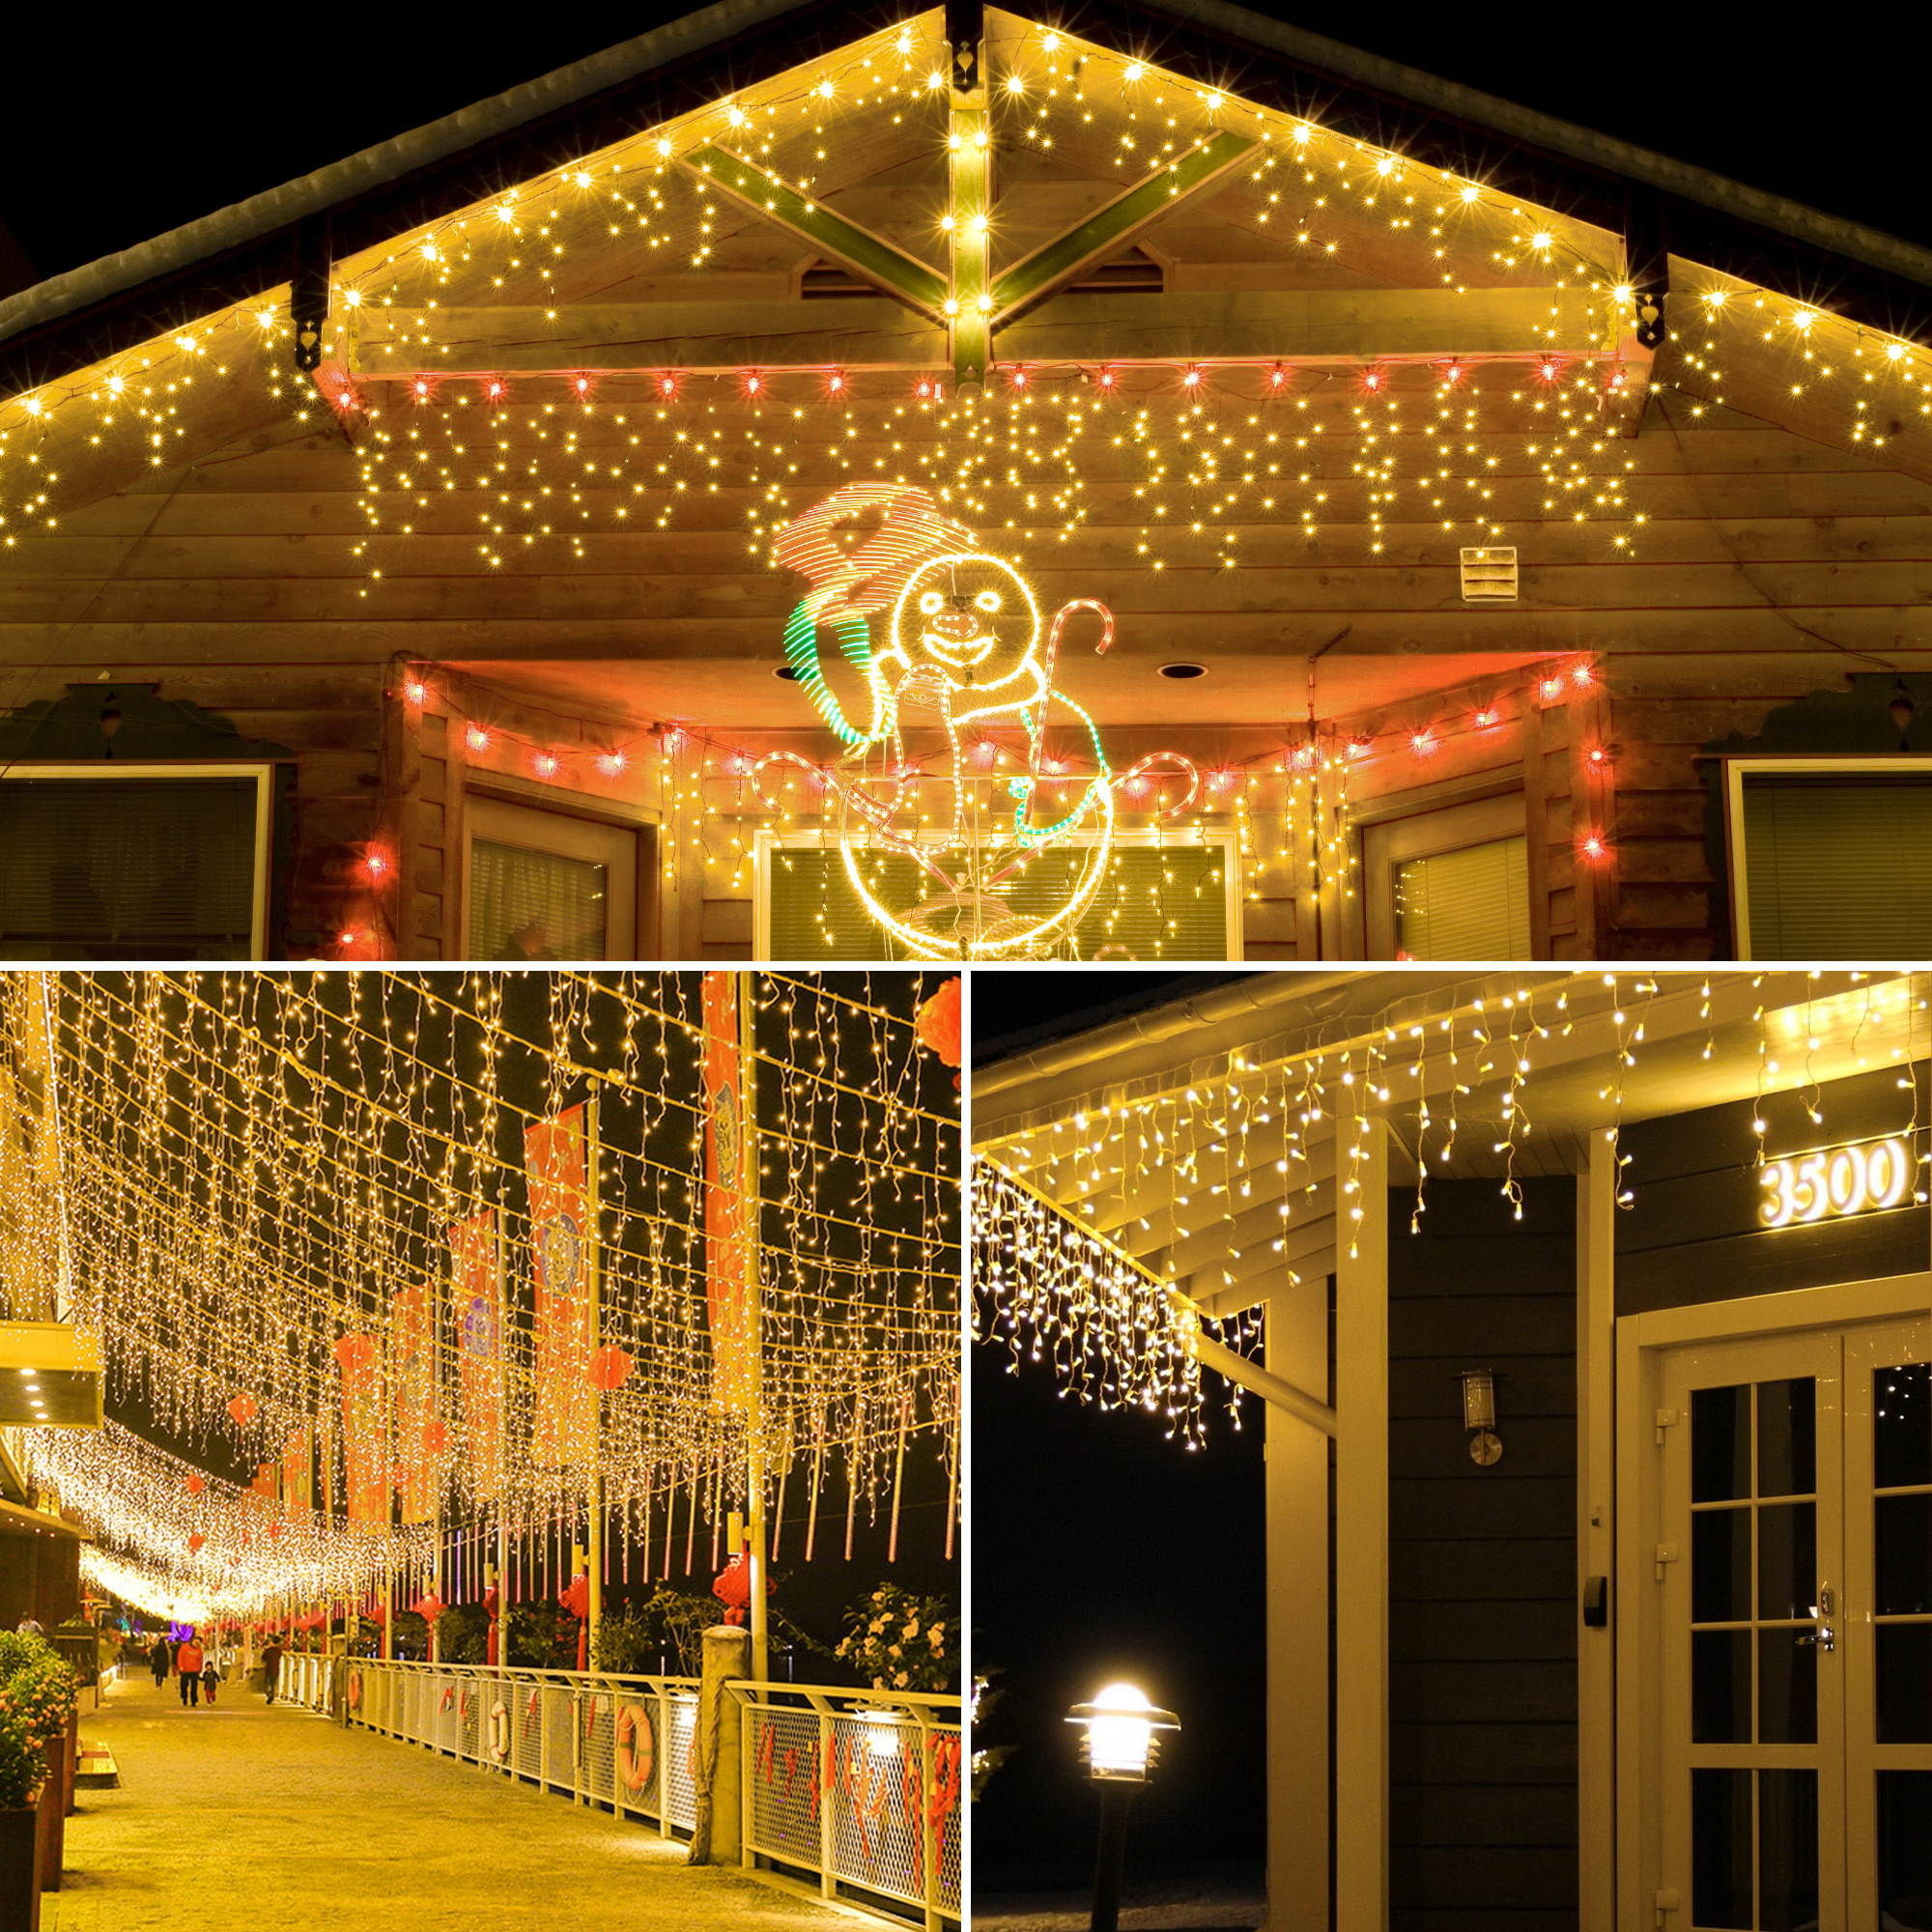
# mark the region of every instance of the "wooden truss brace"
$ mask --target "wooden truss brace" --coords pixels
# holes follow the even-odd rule
[[[977,386],[984,384],[992,332],[1063,291],[1091,267],[1120,250],[1180,202],[1219,183],[1259,146],[1259,142],[1224,130],[1149,176],[996,276],[990,266],[991,159],[989,118],[984,89],[952,94],[949,131],[949,274],[940,271],[813,201],[753,163],[712,145],[693,153],[682,164],[741,206],[807,240],[819,254],[948,330],[955,381]]]

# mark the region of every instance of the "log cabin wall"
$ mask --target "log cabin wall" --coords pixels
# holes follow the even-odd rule
[[[1859,455],[1675,398],[1654,404],[1642,435],[1627,444],[1650,518],[1631,562],[1550,562],[1575,549],[1561,526],[1524,531],[1520,603],[1473,611],[1461,604],[1452,547],[1421,540],[1397,560],[1341,569],[1287,532],[1260,529],[1241,572],[1066,570],[1048,594],[1101,594],[1120,610],[1119,676],[1138,682],[1158,663],[1264,621],[1279,641],[1245,655],[1228,722],[1106,729],[1116,765],[1165,746],[1208,768],[1267,756],[1294,734],[1300,640],[1350,623],[1369,650],[1423,653],[1443,625],[1451,662],[1489,636],[1524,663],[1577,652],[1598,668],[1600,687],[1548,706],[1531,696],[1492,733],[1445,741],[1435,756],[1380,759],[1351,786],[1354,808],[1428,806],[1518,768],[1528,813],[1545,831],[1530,852],[1534,951],[1554,957],[1706,957],[1724,932],[1705,833],[1709,746],[1815,690],[1842,690],[1908,638],[1932,554],[1932,487]],[[661,575],[537,578],[469,584],[396,572],[372,588],[345,542],[357,515],[353,462],[337,438],[323,435],[224,453],[83,507],[10,557],[0,593],[12,705],[52,699],[70,685],[139,679],[230,720],[241,735],[285,744],[297,758],[298,860],[283,950],[291,953],[459,956],[451,893],[462,806],[443,722],[433,706],[409,752],[390,724],[398,665],[464,657],[500,695],[530,670],[580,658],[663,593]],[[700,835],[686,834],[665,869],[662,944],[683,957],[744,957],[753,939],[751,884],[728,861],[760,820],[713,777]],[[1258,847],[1292,855],[1249,879],[1243,898],[1243,947],[1252,959],[1314,957],[1317,943],[1301,841],[1282,835],[1278,781],[1265,777],[1252,821]],[[734,570],[718,583],[740,608],[728,650],[771,655],[791,590],[774,572]],[[407,815],[403,924],[362,890],[361,850]],[[1470,682],[1356,714],[1366,729],[1457,722],[1484,688]],[[802,704],[799,732],[734,731],[730,719],[692,721],[726,742],[822,750]],[[545,620],[533,612],[589,595],[610,621]],[[575,732],[634,735],[653,724],[613,708]],[[1583,826],[1601,830],[1608,854],[1599,867],[1578,858]],[[557,734],[557,713],[530,706],[529,731]],[[696,646],[713,626],[696,615],[681,627]],[[1606,767],[1587,764],[1590,744],[1609,750]],[[1360,949],[1328,933],[1329,956]]]

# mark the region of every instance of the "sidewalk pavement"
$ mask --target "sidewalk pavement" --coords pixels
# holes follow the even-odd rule
[[[43,1932],[450,1932],[486,1926],[499,1932],[582,1925],[652,1932],[850,1932],[859,1916],[797,1897],[730,1869],[687,1866],[685,1846],[660,1839],[654,1831],[410,1746],[341,1727],[311,1712],[265,1702],[231,1679],[213,1708],[184,1709],[173,1681],[157,1693],[146,1672],[104,1688],[99,1711],[82,1710],[82,1737],[106,1739],[119,1764],[120,1788],[82,1790],[67,1832],[64,1889],[43,1895]]]

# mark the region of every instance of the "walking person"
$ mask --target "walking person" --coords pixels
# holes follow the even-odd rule
[[[272,1635],[264,1650],[262,1659],[266,1703],[271,1706],[275,1699],[282,1650],[279,1638]]]
[[[180,1646],[176,1659],[181,1698],[184,1707],[198,1705],[202,1672],[205,1661],[204,1653],[191,1630]]]
[[[216,1702],[216,1689],[222,1677],[222,1671],[215,1644],[211,1644],[206,1653],[201,1673],[202,1689],[206,1703],[212,1708]]]
[[[149,1659],[156,1690],[160,1691],[173,1666],[173,1653],[167,1636],[163,1634],[156,1638]]]

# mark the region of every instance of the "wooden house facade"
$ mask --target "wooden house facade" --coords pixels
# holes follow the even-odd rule
[[[790,0],[724,3],[178,232],[0,301],[0,942],[12,956],[1452,958],[1903,956],[1932,945],[1932,764],[1914,749],[1932,497],[1924,251],[1219,4],[1106,0],[1044,20],[967,4],[888,21]],[[975,661],[908,629],[928,593],[968,623],[966,578],[1003,582]]]
[[[1932,1251],[1922,974],[1576,973],[1251,975],[1101,1024],[1048,1024],[989,1048],[973,1073],[977,1385],[1009,1365],[1093,1406],[1089,1436],[1185,1447],[1236,1427],[1216,1401],[1198,1412],[1178,1359],[1227,1378],[1265,1415],[1265,1476],[1251,1533],[1265,1548],[1264,1591],[1237,1611],[1265,1625],[1268,1932],[1463,1932],[1477,1925],[1598,1932],[1792,1927],[1846,1932],[1926,1926],[1932,1910]],[[1163,1532],[1161,1563],[1199,1570],[1202,1605],[1146,1656],[1152,1699],[1234,1606],[1216,1599],[1237,1564],[1219,1524]],[[1076,1522],[1108,1455],[1037,1472]],[[1217,1699],[1261,1693],[1232,1667],[1213,1677]]]

